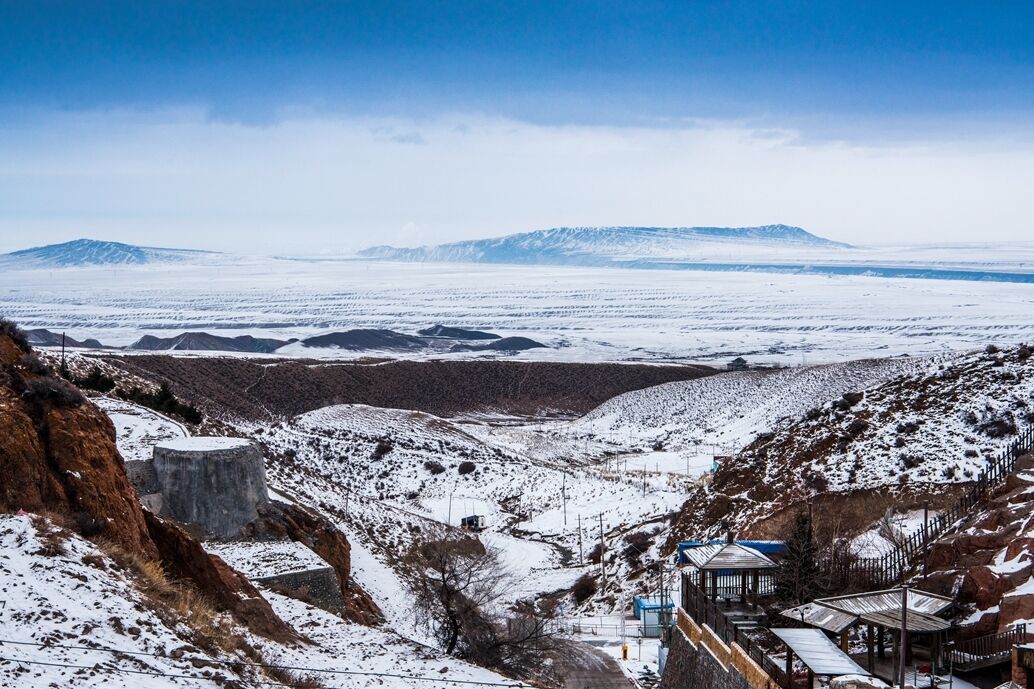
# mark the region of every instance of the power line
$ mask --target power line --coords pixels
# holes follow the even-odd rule
[[[524,683],[493,682],[473,680],[453,679],[445,677],[428,677],[395,673],[325,669],[300,666],[281,665],[242,661],[216,660],[204,657],[205,662],[210,664],[234,667],[242,667],[312,673],[321,673],[354,676],[383,677],[418,681],[439,682],[466,685],[504,687],[512,689],[520,689],[528,687]],[[131,651],[112,648],[57,644],[47,644],[35,642],[0,639],[0,645],[11,645],[37,647],[43,649],[58,649],[78,651],[103,652],[113,654],[151,657],[172,660],[180,660],[169,655],[139,651]],[[4,658],[0,660],[41,664],[34,661],[27,661]],[[280,686],[292,686],[277,682],[262,682]],[[124,672],[144,672],[125,669]],[[189,674],[181,677],[192,678]],[[191,658],[183,658],[188,663]],[[92,670],[92,666],[82,666]],[[70,665],[66,667],[81,667]]]

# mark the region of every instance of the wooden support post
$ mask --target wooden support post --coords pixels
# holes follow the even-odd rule
[[[793,653],[788,643],[786,646],[786,656],[785,671],[787,680],[787,689],[792,689],[793,685]]]
[[[877,654],[878,658],[883,659],[885,658],[885,630],[881,625],[877,630]]]
[[[745,602],[747,599],[747,571],[743,570],[741,573],[740,591],[741,597],[741,601]]]
[[[850,628],[843,631],[840,635],[840,648],[844,653],[848,653],[849,649],[849,642]]]
[[[759,580],[760,578],[758,569],[754,569],[752,572],[752,577],[753,599],[752,603],[753,607],[757,608],[757,599],[759,596]]]
[[[867,669],[870,673],[874,673],[875,669],[875,658],[874,654],[875,646],[875,637],[874,639],[875,630],[872,624],[867,624],[866,629],[867,659]]]

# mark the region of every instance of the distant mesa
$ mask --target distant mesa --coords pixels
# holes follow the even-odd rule
[[[510,235],[502,237],[411,248],[377,246],[358,252],[361,257],[380,260],[483,263],[599,265],[639,267],[653,267],[642,262],[674,262],[699,259],[708,252],[721,254],[731,247],[770,247],[846,249],[849,245],[816,236],[799,227],[778,224],[753,227],[564,227]]]
[[[442,325],[437,325],[417,331],[419,335],[428,337],[463,340],[493,340],[500,339],[499,335],[483,331],[444,326]]]
[[[217,336],[204,332],[188,332],[173,337],[165,338],[146,335],[127,347],[133,350],[166,351],[178,350],[183,351],[216,351],[258,353],[271,353],[280,348],[297,340],[283,340],[267,338],[258,338],[248,335],[232,337]]]
[[[162,263],[188,262],[200,257],[217,256],[218,252],[137,246],[124,243],[89,239],[79,239],[67,242],[31,248],[0,255],[0,264],[28,268],[53,268],[99,266],[123,266]]]
[[[429,343],[425,340],[415,336],[384,329],[355,329],[346,331],[330,333],[303,339],[300,343],[306,347],[325,348],[334,348],[355,351],[406,351],[426,348]]]
[[[523,351],[538,348],[547,348],[547,345],[540,343],[529,338],[517,336],[497,339],[487,344],[480,345],[466,344],[458,344],[453,346],[449,351],[456,352],[483,351],[504,351],[508,352]]]
[[[26,331],[29,344],[33,346],[54,347],[62,346],[62,334],[45,329],[34,329]],[[106,347],[97,340],[90,338],[82,341],[66,336],[64,338],[64,346],[71,348],[84,348],[99,349]]]

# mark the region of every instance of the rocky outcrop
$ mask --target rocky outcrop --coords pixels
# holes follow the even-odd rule
[[[109,418],[71,385],[50,373],[34,355],[19,331],[5,321],[0,322],[0,511],[19,511],[55,514],[70,522],[85,536],[103,536],[147,560],[159,560],[170,576],[190,581],[219,609],[232,613],[237,620],[259,635],[280,639],[298,639],[294,631],[277,617],[257,589],[218,558],[207,554],[198,541],[181,529],[142,510],[127,476],[115,442],[115,430]]]
[[[331,566],[337,578],[344,607],[340,612],[347,619],[363,624],[376,624],[383,620],[382,612],[363,589],[352,582],[350,562],[350,546],[344,535],[328,520],[320,515],[297,505],[274,501],[259,508],[260,518],[249,526],[250,535],[255,538],[270,538],[289,539],[303,544]]]
[[[68,383],[44,372],[27,348],[19,347],[12,338],[0,335],[0,467],[0,511],[60,512],[81,523],[81,528],[91,535],[101,533],[129,549],[153,559],[159,556],[151,540],[134,492],[125,474],[123,463],[115,444],[115,430],[109,418],[95,406],[74,397],[62,398],[45,394],[49,388],[70,395]]]
[[[1034,456],[1028,455],[1017,460],[1016,473],[1010,476],[987,499],[986,507],[976,511],[953,533],[933,543],[926,559],[927,574],[922,584],[925,589],[944,594],[956,594],[958,603],[968,611],[963,635],[979,636],[1005,630],[1017,621],[1034,619],[1034,524],[1030,519],[1034,506]]]
[[[218,556],[208,554],[199,542],[174,523],[147,512],[143,512],[150,533],[161,555],[161,563],[166,573],[175,578],[190,580],[211,599],[217,608],[230,612],[253,631],[266,637],[282,641],[295,641],[300,638],[295,631],[278,617],[257,589],[244,577],[235,571]]]

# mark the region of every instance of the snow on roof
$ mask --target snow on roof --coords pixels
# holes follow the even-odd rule
[[[684,557],[691,565],[701,570],[750,569],[770,569],[776,566],[772,560],[755,549],[744,546],[737,543],[728,543],[724,544],[710,544],[689,549],[684,551]]]
[[[157,443],[154,447],[178,451],[200,451],[233,449],[251,445],[252,441],[245,438],[209,436],[193,436],[168,440]]]
[[[819,599],[810,603],[783,611],[783,616],[835,633],[841,632],[860,620],[893,626],[893,619],[900,625],[901,588]],[[935,616],[950,607],[953,602],[950,598],[909,588],[908,593],[909,629],[915,631],[933,631],[939,628],[947,628],[948,623]]]
[[[770,631],[787,644],[803,663],[817,675],[826,676],[857,675],[869,677],[870,674],[830,641],[821,630],[812,628],[802,629],[772,628]]]
[[[257,542],[207,542],[203,545],[208,552],[218,555],[232,567],[250,578],[261,578],[328,567],[327,563],[303,544],[293,541],[261,541]]]

